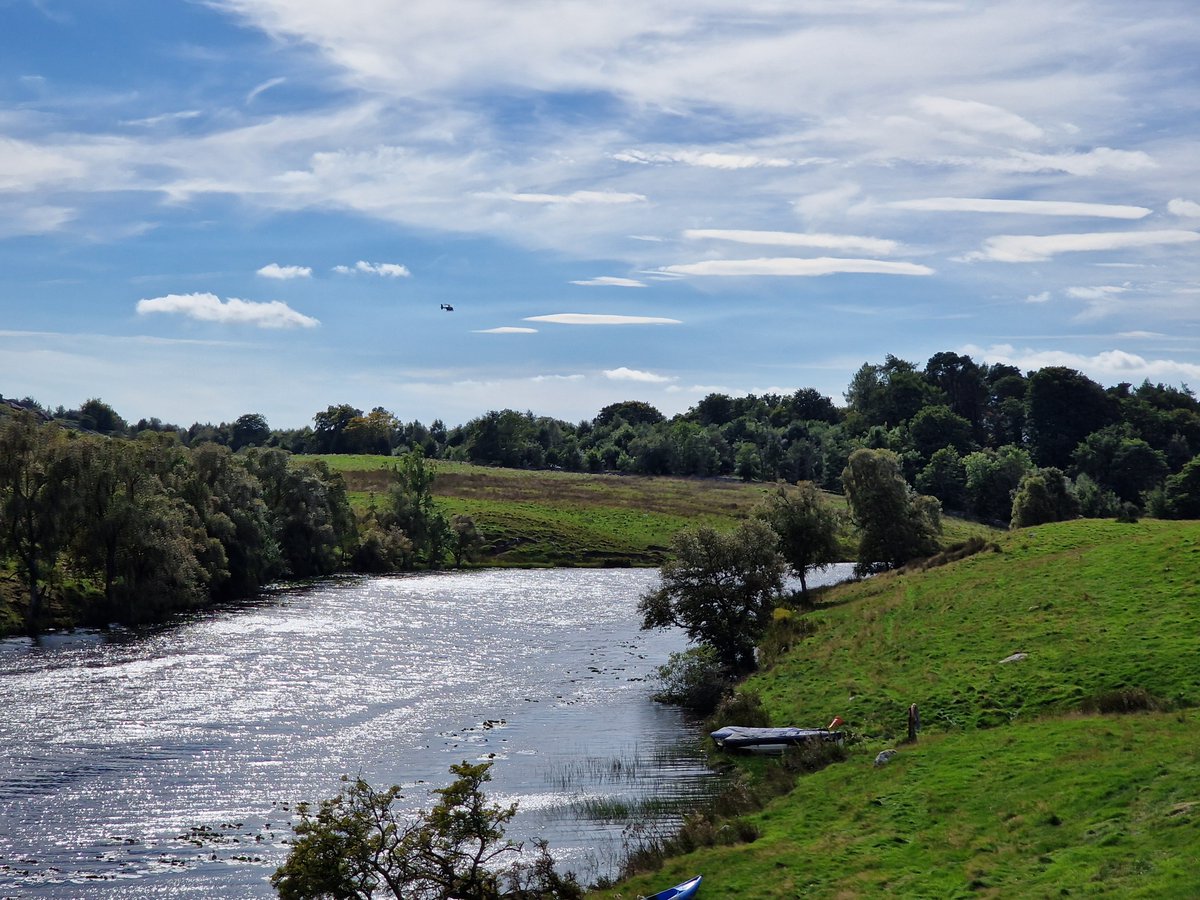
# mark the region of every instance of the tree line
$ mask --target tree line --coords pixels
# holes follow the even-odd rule
[[[944,509],[1004,525],[1013,520],[1013,501],[1025,476],[1041,478],[1052,499],[1035,483],[1034,519],[1047,514],[1064,485],[1066,509],[1087,516],[1113,516],[1128,504],[1157,516],[1200,516],[1200,462],[1200,402],[1186,386],[1123,383],[1106,388],[1072,368],[1048,367],[1027,373],[1006,364],[979,364],[966,355],[942,351],[920,365],[888,355],[882,363],[865,363],[853,375],[840,405],[810,387],[785,395],[707,395],[686,412],[669,418],[647,402],[629,401],[605,406],[594,418],[574,423],[510,409],[492,410],[459,426],[403,420],[379,406],[367,412],[345,403],[316,413],[311,427],[272,431],[263,415],[249,412],[230,423],[178,427],[147,419],[131,425],[96,398],[73,410],[40,411],[104,434],[175,433],[184,445],[211,442],[237,450],[247,447],[276,447],[303,454],[351,453],[398,454],[419,447],[426,457],[508,467],[653,475],[738,477],[748,481],[810,481],[830,491],[843,491],[842,475],[852,453],[861,447],[895,452],[907,481],[922,493],[938,498]]]
[[[23,411],[0,419],[0,574],[21,582],[25,594],[24,623],[4,622],[7,631],[22,625],[33,633],[58,621],[97,625],[146,622],[216,601],[249,596],[274,581],[325,576],[340,570],[379,571],[442,566],[450,556],[460,563],[479,541],[473,522],[460,516],[451,521],[432,504],[432,476],[418,451],[396,459],[387,493],[359,517],[352,511],[342,478],[320,460],[299,460],[278,447],[252,447],[240,453],[211,442],[188,447],[171,435],[148,431],[127,439],[79,432]]]

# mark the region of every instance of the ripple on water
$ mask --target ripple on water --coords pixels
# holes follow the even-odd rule
[[[272,897],[267,877],[283,858],[295,803],[336,794],[341,774],[361,774],[374,784],[403,784],[410,809],[429,805],[428,789],[446,783],[451,762],[493,759],[493,795],[522,805],[512,837],[545,836],[567,862],[593,876],[617,860],[621,827],[577,815],[587,800],[633,803],[640,797],[685,797],[702,790],[709,777],[695,753],[670,754],[691,732],[679,713],[650,702],[646,677],[685,641],[679,632],[639,632],[635,603],[657,576],[647,570],[548,570],[527,572],[498,571],[342,580],[286,591],[236,610],[207,614],[142,634],[92,635],[80,640],[0,644],[0,703],[8,714],[0,724],[0,845],[0,897],[15,891],[37,897]],[[578,760],[594,760],[557,785],[546,779]],[[638,774],[614,781],[613,762]]]

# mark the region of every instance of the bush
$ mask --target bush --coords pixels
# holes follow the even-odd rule
[[[728,724],[734,724],[744,727],[770,727],[770,717],[762,703],[761,697],[753,691],[740,691],[729,694],[718,703],[708,723],[711,731]]]
[[[679,706],[701,715],[707,715],[715,709],[731,683],[731,677],[717,659],[716,651],[707,645],[702,645],[680,652],[672,653],[667,663],[659,667],[656,674],[660,687],[653,695],[653,699],[663,703]]]

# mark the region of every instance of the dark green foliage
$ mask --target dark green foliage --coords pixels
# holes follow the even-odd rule
[[[418,449],[400,458],[392,469],[387,514],[384,518],[386,524],[401,529],[411,542],[415,557],[430,568],[441,568],[446,552],[457,545],[457,537],[446,517],[435,505],[431,489],[435,475]],[[470,542],[470,529],[465,529],[464,536],[463,554]],[[461,555],[455,559],[461,561]]]
[[[1117,417],[1117,406],[1101,386],[1077,371],[1062,367],[1046,367],[1032,374],[1028,380],[1027,409],[1027,424],[1030,432],[1033,458],[1039,466],[1053,466],[1065,469],[1070,465],[1072,451],[1090,434],[1112,423]]]
[[[1168,510],[1174,518],[1200,519],[1200,456],[1197,456],[1184,466],[1180,472],[1167,478],[1165,489],[1165,498]]]
[[[656,701],[681,707],[700,715],[707,715],[715,709],[732,682],[730,675],[721,664],[713,648],[705,643],[684,651],[671,653],[667,663],[659,667],[656,674],[658,685],[653,697]]]
[[[343,779],[347,786],[334,798],[323,801],[315,811],[307,803],[300,806],[295,840],[284,864],[271,876],[272,883],[283,900],[317,900],[323,898],[358,900],[387,896],[403,900],[498,900],[501,896],[521,900],[575,900],[583,895],[573,876],[558,876],[544,842],[538,844],[535,859],[500,868],[500,859],[520,852],[521,846],[505,838],[505,828],[516,813],[516,804],[505,806],[489,803],[482,787],[490,778],[491,763],[471,764],[464,761],[449,768],[455,779],[449,786],[433,791],[438,799],[431,809],[405,820],[392,807],[401,794],[397,786],[378,792],[362,779]]]
[[[257,413],[248,413],[239,417],[230,428],[230,448],[235,451],[244,447],[253,446],[265,446],[271,437],[271,431],[265,417]]]
[[[917,490],[924,494],[936,497],[945,509],[962,510],[966,504],[966,469],[958,452],[952,447],[943,447],[932,454],[927,465],[917,474],[915,486]]]
[[[1074,493],[1079,506],[1079,514],[1086,518],[1108,518],[1116,515],[1119,509],[1120,501],[1114,492],[1098,484],[1086,474],[1080,474],[1074,481]]]
[[[15,557],[25,576],[29,589],[28,628],[35,633],[40,628],[42,609],[41,583],[52,568],[66,539],[73,498],[68,488],[72,462],[65,433],[56,425],[44,425],[32,414],[22,412],[5,420],[0,432],[0,538],[4,552]]]
[[[482,547],[483,541],[473,518],[466,515],[454,515],[450,522],[452,537],[451,551],[456,567],[460,567],[464,561],[473,561]]]
[[[806,575],[810,570],[837,561],[841,558],[838,534],[841,523],[838,513],[825,502],[819,489],[810,482],[801,482],[793,488],[778,487],[754,514],[767,523],[778,536],[778,549],[794,575],[800,579],[802,600],[808,601]]]
[[[857,569],[862,574],[881,568],[896,568],[915,558],[931,555],[937,551],[940,529],[940,509],[935,498],[916,495],[903,478],[898,456],[892,451],[861,449],[852,453],[842,477],[852,518],[860,533]]]
[[[760,695],[751,690],[743,689],[726,694],[713,711],[708,721],[709,730],[715,730],[730,724],[744,727],[771,727],[771,722],[769,713],[764,706]]]
[[[968,511],[983,520],[1007,524],[1012,518],[1012,499],[1021,481],[1034,467],[1027,451],[1012,445],[1007,445],[996,450],[987,449],[969,454],[963,461],[966,474],[965,489]]]
[[[922,459],[928,460],[940,449],[949,447],[961,454],[969,451],[973,443],[971,435],[972,427],[969,421],[951,410],[948,406],[925,406],[910,419],[908,425],[909,439],[913,448],[919,453]]]
[[[1153,449],[1146,441],[1134,436],[1132,427],[1124,423],[1104,428],[1090,434],[1077,446],[1072,455],[1075,471],[1087,475],[1100,484],[1109,488],[1123,501],[1136,502],[1144,491],[1161,483],[1167,473],[1166,455],[1161,451]]]
[[[731,533],[722,533],[706,527],[678,532],[671,540],[672,559],[661,567],[661,586],[642,597],[639,606],[645,629],[675,626],[684,628],[691,639],[711,646],[722,666],[735,673],[751,671],[755,665],[755,645],[764,632],[782,587],[782,576],[786,563],[776,551],[777,537],[767,524],[753,519]]]
[[[1013,500],[1011,527],[1016,528],[1072,519],[1079,514],[1079,505],[1063,472],[1056,468],[1051,467],[1030,472],[1022,478]]]

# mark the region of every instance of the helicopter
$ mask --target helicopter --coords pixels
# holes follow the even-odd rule
[[[444,304],[440,304],[440,309],[446,311],[451,312],[449,311],[454,311],[454,307],[451,305],[442,303]]]

